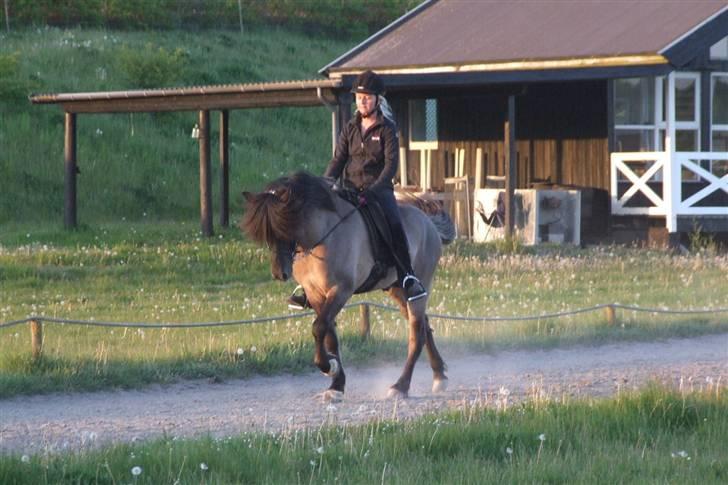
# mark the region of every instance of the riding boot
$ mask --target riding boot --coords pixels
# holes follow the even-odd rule
[[[300,285],[299,285],[289,297],[287,301],[289,309],[303,310],[312,308],[311,307],[306,296],[305,292]],[[301,293],[299,294],[295,293],[301,288]]]
[[[415,275],[411,263],[408,246],[408,241],[401,224],[392,227],[393,244],[393,248],[397,262],[397,266],[398,280],[404,290],[408,301],[414,301],[427,296],[427,291],[419,280]]]

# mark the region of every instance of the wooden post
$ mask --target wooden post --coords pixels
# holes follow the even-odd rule
[[[615,307],[611,304],[605,307],[607,321],[608,325],[612,327],[616,325],[616,316]]]
[[[200,181],[200,202],[201,230],[204,236],[209,237],[213,235],[211,188],[210,136],[210,118],[208,110],[201,110],[198,117],[199,133]]]
[[[510,240],[513,236],[514,223],[515,219],[514,206],[514,197],[517,173],[515,131],[515,95],[509,95],[508,100],[508,116],[504,129],[505,134],[504,141],[506,185],[505,210],[505,233],[506,239]]]
[[[229,227],[229,110],[222,110],[220,116],[220,138],[219,147],[220,169],[220,225],[225,228]]]
[[[32,352],[32,357],[34,361],[40,358],[42,354],[43,340],[42,323],[38,320],[31,320],[30,323],[31,338]]]
[[[367,339],[370,335],[370,310],[368,304],[360,304],[360,334],[362,338]]]
[[[65,114],[64,159],[65,170],[64,201],[64,224],[67,229],[77,228],[77,175],[78,171],[76,158],[77,156],[76,136],[77,132],[76,123],[76,113],[66,112]]]
[[[475,184],[474,188],[479,189],[483,188],[483,150],[480,146],[476,150],[476,156],[475,179]]]

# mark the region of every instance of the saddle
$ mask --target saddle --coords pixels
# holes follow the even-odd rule
[[[359,195],[356,191],[343,189],[334,191],[337,195],[357,208],[363,219],[372,247],[374,260],[374,264],[365,282],[353,292],[356,294],[368,292],[388,273],[389,269],[395,266],[395,261],[392,248],[393,246],[391,230],[384,213],[379,203],[369,199],[365,205],[359,205]]]

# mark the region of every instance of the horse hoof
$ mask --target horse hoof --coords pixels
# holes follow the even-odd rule
[[[392,400],[397,399],[405,399],[409,396],[407,392],[403,392],[398,389],[394,387],[390,387],[387,393],[387,398]]]
[[[340,391],[329,389],[322,394],[322,398],[323,402],[328,403],[337,403],[343,400],[344,393]]]
[[[442,379],[434,379],[433,382],[432,388],[432,392],[436,394],[438,393],[442,393],[446,391],[448,386],[448,381],[447,377]]]

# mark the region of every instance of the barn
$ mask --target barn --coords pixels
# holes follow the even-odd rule
[[[579,193],[575,240],[591,241],[639,239],[673,243],[689,231],[728,232],[728,7],[723,0],[676,1],[672,0],[575,2],[559,0],[517,1],[429,0],[322,68],[321,75],[341,82],[339,125],[347,120],[351,100],[347,90],[358,73],[370,68],[383,76],[400,127],[401,161],[399,180],[403,186],[444,199],[465,196],[469,217],[477,216],[478,197],[490,188],[506,192],[506,219],[517,228],[525,200],[546,209],[550,198],[539,198],[539,191]],[[564,235],[536,216],[536,241],[563,240]],[[473,234],[469,219],[460,222],[460,232]]]

